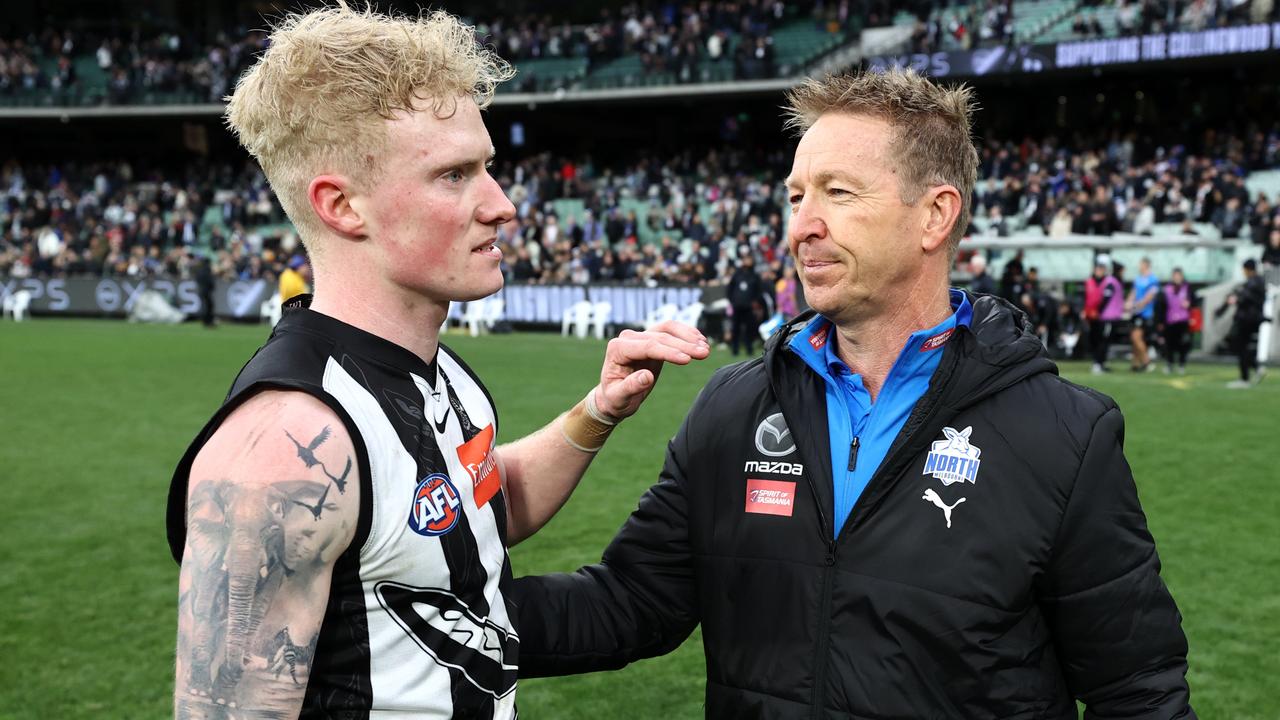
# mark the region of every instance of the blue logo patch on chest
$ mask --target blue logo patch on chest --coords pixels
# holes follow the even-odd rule
[[[975,485],[980,462],[981,450],[968,441],[972,431],[971,425],[960,432],[948,426],[942,429],[947,439],[933,442],[925,464],[923,474],[932,476],[941,481],[945,486],[966,481]]]

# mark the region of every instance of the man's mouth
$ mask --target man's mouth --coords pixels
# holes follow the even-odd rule
[[[472,253],[486,256],[501,259],[502,255],[501,251],[497,246],[496,238],[484,244],[473,249]]]

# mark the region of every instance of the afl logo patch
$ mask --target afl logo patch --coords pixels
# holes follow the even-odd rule
[[[441,536],[454,528],[460,515],[460,501],[458,492],[448,477],[442,473],[430,474],[420,482],[415,492],[408,522],[410,529],[423,536]]]

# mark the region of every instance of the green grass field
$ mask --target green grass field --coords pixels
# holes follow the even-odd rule
[[[177,571],[165,544],[163,508],[171,470],[190,439],[220,401],[235,373],[266,334],[263,327],[147,327],[109,321],[40,319],[26,324],[0,323],[0,538],[0,718],[161,718],[170,714]],[[1116,374],[1094,379],[1072,364],[1063,372],[1116,397],[1128,420],[1127,451],[1164,564],[1164,577],[1178,600],[1190,640],[1192,699],[1202,718],[1280,719],[1280,512],[1275,455],[1280,428],[1280,376],[1246,392],[1223,389],[1233,372],[1229,366],[1194,366],[1186,377]],[[668,368],[644,410],[621,427],[568,505],[546,529],[511,552],[517,575],[570,569],[594,560],[656,475],[666,444],[700,386],[728,354],[720,352],[694,368]],[[476,339],[452,335],[447,340],[484,378],[498,404],[506,441],[531,431],[580,398],[596,379],[603,343],[525,333]],[[618,672],[521,683],[521,715],[530,718],[701,718],[703,662],[697,634],[677,652]]]

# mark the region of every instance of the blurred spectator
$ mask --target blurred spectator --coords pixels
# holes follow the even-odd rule
[[[1131,314],[1130,338],[1132,347],[1131,370],[1138,372],[1153,370],[1148,354],[1148,341],[1155,328],[1156,301],[1160,290],[1160,283],[1151,271],[1151,260],[1143,256],[1139,263],[1139,268],[1127,299]]]
[[[1214,212],[1211,223],[1218,228],[1223,238],[1232,239],[1240,237],[1245,221],[1245,214],[1241,207],[1241,200],[1235,196],[1227,199],[1225,205]]]
[[[1195,301],[1194,294],[1187,283],[1180,268],[1175,268],[1172,273],[1171,281],[1163,287],[1163,301],[1165,312],[1163,331],[1166,357],[1166,374],[1172,373],[1185,374],[1185,367],[1191,344],[1191,337],[1189,329],[1190,313]]]
[[[969,268],[972,277],[969,288],[973,293],[982,294],[996,294],[995,282],[987,273],[987,259],[979,252],[970,259]]]
[[[1227,298],[1227,303],[1235,308],[1231,331],[1232,349],[1238,359],[1240,379],[1227,384],[1229,388],[1237,389],[1250,387],[1263,377],[1265,369],[1259,366],[1254,344],[1257,331],[1265,319],[1263,311],[1266,293],[1265,282],[1257,271],[1257,262],[1250,258],[1243,263],[1244,282]]]
[[[760,309],[763,298],[762,280],[755,270],[753,257],[748,253],[741,257],[728,283],[728,298],[732,312],[731,349],[733,355],[737,356],[741,347],[748,356],[752,355],[758,327],[761,322]]]
[[[294,255],[290,260],[285,270],[281,272],[278,283],[280,299],[282,303],[300,295],[310,292],[309,284],[310,280],[310,267],[305,257],[301,255]]]
[[[1280,268],[1280,229],[1273,229],[1270,234],[1268,242],[1264,250],[1261,260],[1264,265],[1271,268]]]
[[[1114,324],[1123,318],[1124,304],[1123,286],[1118,276],[1122,267],[1119,263],[1115,263],[1113,272],[1108,272],[1108,260],[1102,255],[1095,262],[1093,275],[1086,281],[1084,317],[1088,324],[1091,354],[1093,359],[1092,373],[1097,374],[1109,372],[1107,365],[1111,337],[1114,330]]]
[[[782,313],[784,320],[788,320],[801,313],[800,306],[803,295],[803,289],[798,279],[797,271],[794,266],[788,266],[784,271],[783,275],[778,279],[775,287],[776,305],[777,311]]]

